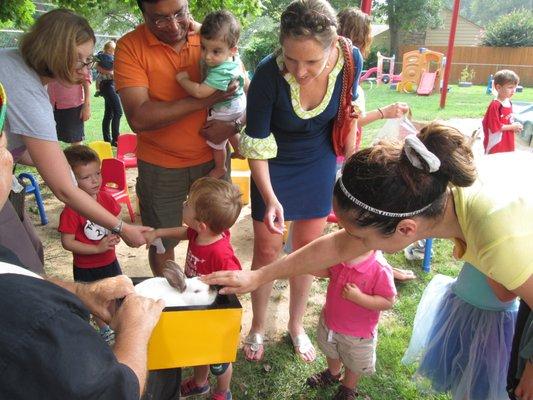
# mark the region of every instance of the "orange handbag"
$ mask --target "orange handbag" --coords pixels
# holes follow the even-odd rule
[[[351,41],[345,37],[339,36],[339,42],[345,62],[343,72],[341,97],[339,107],[336,118],[334,122],[332,133],[332,139],[334,151],[337,156],[343,156],[345,152],[346,139],[351,132],[357,129],[357,121],[359,112],[354,105],[352,100],[355,88],[354,89],[355,74],[361,71],[355,71],[355,66],[353,58],[352,45]]]

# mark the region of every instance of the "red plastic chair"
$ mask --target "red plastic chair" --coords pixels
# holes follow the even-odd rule
[[[124,203],[127,205],[131,221],[131,222],[135,222],[135,213],[134,213],[129,195],[126,178],[125,166],[123,161],[112,158],[102,160],[101,171],[102,181],[101,190],[108,193],[119,203]]]
[[[123,134],[118,136],[117,145],[117,159],[118,159],[124,162],[126,168],[133,168],[137,167],[137,159],[136,155],[137,141],[137,135],[133,134]]]

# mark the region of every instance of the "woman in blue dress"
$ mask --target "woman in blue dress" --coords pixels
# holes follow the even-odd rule
[[[296,0],[291,3],[281,16],[280,37],[281,50],[268,56],[258,65],[248,92],[247,125],[240,144],[241,153],[248,158],[253,178],[251,191],[254,238],[252,269],[258,269],[276,259],[282,247],[282,236],[285,220],[293,221],[293,248],[298,249],[321,235],[328,215],[331,210],[336,158],[332,145],[332,127],[340,105],[344,59],[336,34],[337,24],[335,11],[326,0]],[[303,328],[303,321],[312,275],[290,278],[290,317],[288,328],[296,353],[306,362],[314,361],[316,355],[315,350]],[[252,292],[253,319],[250,332],[245,341],[244,354],[248,360],[261,360],[264,351],[263,344],[268,301],[273,285],[267,284]],[[356,88],[362,64],[362,58],[358,49],[353,48]]]

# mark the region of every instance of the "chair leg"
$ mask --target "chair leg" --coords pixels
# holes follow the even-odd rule
[[[45,211],[43,202],[39,186],[32,174],[26,173],[22,173],[18,175],[19,179],[25,178],[29,180],[33,188],[34,189],[30,191],[25,193],[33,193],[37,204],[42,225],[48,224],[48,219]]]
[[[430,272],[431,266],[431,262],[432,254],[431,256],[433,238],[427,238],[426,240],[425,247],[423,265],[423,271],[426,272]]]

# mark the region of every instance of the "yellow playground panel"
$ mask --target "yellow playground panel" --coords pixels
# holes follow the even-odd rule
[[[402,92],[411,93],[415,92],[423,79],[424,76],[430,74],[434,75],[434,79],[429,88],[427,89],[431,92],[435,86],[439,87],[438,83],[443,75],[445,60],[444,54],[423,48],[408,52],[403,55],[402,71],[401,76],[401,81],[398,83],[397,90]],[[437,81],[437,85],[433,84]]]

